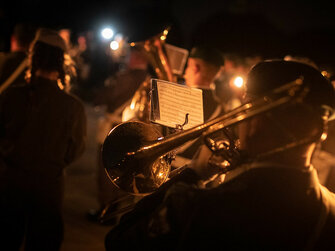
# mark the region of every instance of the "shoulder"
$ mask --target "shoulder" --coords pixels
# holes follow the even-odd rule
[[[11,98],[18,96],[18,97],[24,95],[24,96],[29,95],[30,91],[30,89],[29,85],[25,85],[23,86],[11,86],[11,87],[6,89],[0,96],[2,99]]]
[[[83,112],[85,111],[85,107],[83,102],[79,97],[74,94],[70,93],[65,93],[67,92],[62,91],[61,94],[63,97],[65,104],[69,110],[73,110],[76,112],[81,111],[79,112]]]
[[[9,88],[8,88],[2,93],[0,95],[0,100],[1,112],[3,112],[7,110],[11,110],[14,106],[16,110],[16,108],[18,107],[22,107],[26,106],[29,101],[30,95],[30,90],[28,86],[13,86]]]

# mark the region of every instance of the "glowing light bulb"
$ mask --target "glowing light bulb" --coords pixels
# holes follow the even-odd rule
[[[113,50],[117,50],[119,47],[119,43],[116,41],[112,41],[110,44],[110,48]]]
[[[243,85],[244,81],[242,77],[239,76],[235,78],[234,81],[234,85],[239,88],[241,88]]]
[[[105,39],[111,39],[113,37],[114,33],[114,31],[110,28],[104,28],[101,32],[102,37]]]
[[[323,133],[321,136],[321,140],[323,141],[327,139],[327,133]]]

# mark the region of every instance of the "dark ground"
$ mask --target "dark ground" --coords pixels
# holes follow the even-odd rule
[[[96,110],[91,105],[85,104],[88,122],[88,142],[86,150],[83,156],[77,161],[67,168],[66,175],[65,200],[64,207],[65,233],[65,237],[61,251],[72,251],[76,250],[81,251],[100,251],[105,250],[104,245],[104,238],[106,234],[111,228],[110,226],[104,226],[87,220],[86,215],[89,209],[98,208],[96,177],[96,149],[95,136],[97,123],[99,116],[102,116],[102,111]]]

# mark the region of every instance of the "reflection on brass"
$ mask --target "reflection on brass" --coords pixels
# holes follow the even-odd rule
[[[307,95],[308,89],[298,81],[294,81],[282,87],[273,91],[266,96],[267,98],[261,97],[239,107],[223,115],[208,122],[180,132],[163,137],[159,131],[151,124],[138,121],[131,121],[122,123],[113,128],[105,140],[102,149],[102,155],[104,166],[109,177],[114,184],[125,191],[132,194],[139,195],[148,194],[154,191],[168,179],[170,174],[170,162],[167,156],[170,152],[188,141],[203,136],[207,145],[215,155],[221,151],[223,158],[212,158],[211,161],[215,159],[221,159],[217,166],[222,167],[224,171],[230,170],[235,167],[230,165],[235,159],[239,157],[237,148],[230,146],[226,136],[222,139],[217,137],[218,133],[223,131],[227,128],[256,115],[263,113],[290,102],[299,102],[304,98],[300,95]]]
[[[164,46],[168,29],[165,29],[160,33],[144,41],[130,43],[131,46],[140,49],[144,53],[147,58],[150,65],[155,70],[156,76],[155,78],[172,82],[176,82],[176,77],[173,75]],[[150,101],[149,96],[151,76],[149,76],[141,85],[135,93],[132,98],[130,107],[132,110],[133,118],[130,120],[137,120],[142,121],[148,123],[149,121]],[[164,35],[165,39],[160,39]]]

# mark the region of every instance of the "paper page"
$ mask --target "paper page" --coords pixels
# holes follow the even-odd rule
[[[189,53],[189,51],[183,48],[178,47],[165,43],[164,45],[166,52],[168,56],[169,63],[171,67],[173,73],[177,75],[182,75],[183,72],[186,64]]]
[[[154,80],[158,82],[157,83],[158,102],[159,116],[154,122],[170,127],[174,128],[178,125],[183,125],[185,121],[186,114],[188,114],[188,123],[182,128],[187,129],[193,127],[197,125],[203,124],[203,109],[202,90],[186,86],[161,80]]]

